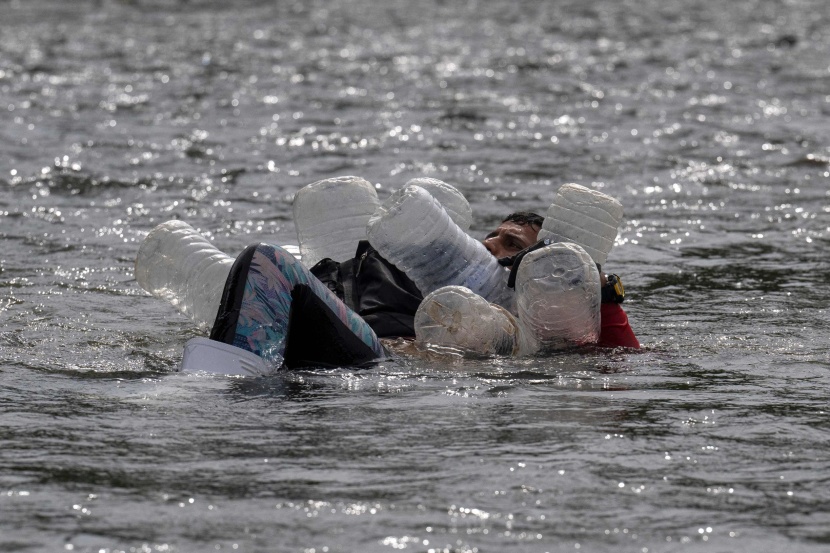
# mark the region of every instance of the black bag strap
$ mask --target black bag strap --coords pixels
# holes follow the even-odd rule
[[[510,274],[509,275],[507,285],[510,288],[515,288],[515,282],[518,268],[522,260],[527,254],[554,243],[554,241],[549,238],[545,238],[532,245],[513,256],[499,259],[499,263],[504,266],[511,266]]]
[[[353,258],[340,263],[338,270],[338,280],[342,286],[343,290],[343,302],[354,311],[358,310],[358,298],[356,294],[354,273],[353,272],[354,258]]]

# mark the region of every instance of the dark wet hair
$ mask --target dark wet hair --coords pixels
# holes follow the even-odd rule
[[[513,212],[505,218],[502,222],[512,222],[523,226],[528,225],[541,228],[544,220],[544,217],[532,212],[526,211]]]

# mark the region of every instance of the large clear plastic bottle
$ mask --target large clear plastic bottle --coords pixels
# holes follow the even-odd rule
[[[468,235],[454,223],[442,206],[425,190],[418,186],[407,186],[393,193],[371,218],[367,227],[368,240],[380,254],[408,275],[424,295],[444,286],[457,285],[466,287],[490,301],[511,308],[513,292],[506,287],[507,273],[481,242]]]
[[[446,286],[432,292],[424,298],[415,314],[414,323],[417,341],[423,344],[429,344],[457,349],[462,352],[483,355],[513,355],[517,346],[517,321],[505,308],[488,302],[467,288],[459,286]]]
[[[617,236],[618,228],[623,216],[623,205],[614,198],[598,191],[576,184],[564,184],[558,191],[548,210],[538,237],[539,239],[550,238],[556,242],[572,242],[580,245],[596,263],[604,264]]]
[[[176,219],[161,224],[151,230],[140,246],[135,263],[135,276],[138,283],[144,290],[157,297],[168,301],[202,328],[209,328],[214,324],[225,284],[234,259],[219,250],[187,223]]]
[[[323,180],[307,185],[296,193],[293,203],[293,212],[301,258],[306,267],[311,267],[324,258],[330,258],[336,261],[346,261],[354,256],[358,241],[366,239],[366,226],[370,217],[380,205],[375,187],[363,178],[352,176],[342,176]]]
[[[472,223],[472,209],[468,202],[461,192],[451,185],[435,178],[420,177],[409,180],[406,184],[406,186],[412,185],[419,186],[425,189],[442,205],[452,220],[463,230],[467,233]]]
[[[581,345],[596,343],[600,332],[600,278],[595,262],[582,247],[573,243],[556,243],[534,251],[524,256],[517,270],[515,287],[517,317],[519,324],[519,353],[523,355]]]

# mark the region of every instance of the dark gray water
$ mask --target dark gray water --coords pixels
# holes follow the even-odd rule
[[[358,0],[277,2],[0,0],[0,551],[556,552],[827,551],[830,546],[830,383],[828,243],[830,228],[830,4],[821,0],[770,1],[636,0],[480,2]],[[189,321],[136,287],[132,262],[145,232],[168,218],[186,219],[231,255],[253,242],[294,243],[291,198],[307,182],[350,173],[378,182],[381,199],[413,176],[433,176],[460,187],[474,207],[473,234],[481,237],[506,213],[519,209],[544,210],[560,184],[576,181],[619,197],[627,218],[606,267],[626,280],[630,321],[646,349],[518,360],[404,359],[369,371],[297,372],[260,380],[177,375],[183,342],[199,333]]]

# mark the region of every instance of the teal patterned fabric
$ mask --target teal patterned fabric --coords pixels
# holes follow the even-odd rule
[[[256,248],[249,267],[233,345],[252,352],[273,364],[281,365],[284,356],[292,298],[291,293],[295,286],[302,284],[308,285],[314,294],[321,298],[345,325],[380,357],[384,356],[384,351],[375,333],[364,320],[350,309],[291,254],[277,246],[260,244]]]

